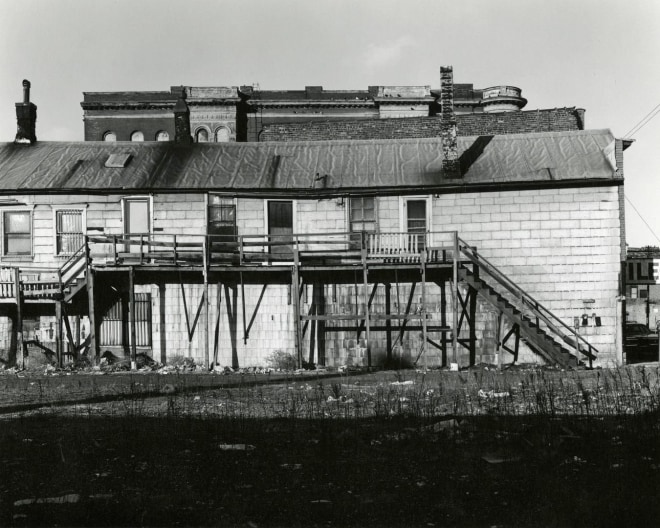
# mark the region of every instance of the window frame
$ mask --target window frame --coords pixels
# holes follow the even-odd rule
[[[212,235],[209,231],[211,218],[210,213],[211,207],[214,207],[211,202],[211,197],[216,196],[223,200],[230,202],[234,209],[234,236],[236,241],[239,235],[238,230],[238,223],[237,219],[238,209],[237,199],[234,197],[221,194],[223,193],[208,192],[206,195],[206,205],[205,212],[206,210],[205,227],[207,236]],[[220,204],[220,207],[228,206],[231,204]]]
[[[34,256],[34,212],[33,208],[23,208],[0,209],[0,221],[2,233],[2,237],[1,244],[2,248],[0,258],[5,261],[10,261],[31,260]],[[27,213],[29,220],[29,234],[30,248],[29,253],[7,253],[6,215],[13,213]]]
[[[53,255],[56,257],[60,257],[69,258],[73,253],[58,252],[58,226],[57,217],[59,212],[66,211],[79,211],[81,215],[81,234],[83,241],[86,234],[86,208],[82,207],[67,207],[59,206],[53,208]]]
[[[212,135],[211,131],[205,126],[198,126],[195,130],[193,135],[195,144],[196,143],[207,143],[212,142],[212,138],[211,140]],[[206,141],[199,141],[198,137],[200,132],[202,132],[202,131],[206,133]]]
[[[214,130],[213,135],[213,141],[217,143],[220,143],[231,142],[232,135],[232,131],[230,127],[225,125],[220,125]],[[227,132],[227,140],[225,141],[218,141],[218,133],[222,130],[226,130]]]
[[[360,235],[360,241],[362,236],[361,233],[371,233],[375,234],[379,232],[379,219],[378,200],[376,196],[348,196],[347,213],[347,220],[350,243],[352,247],[361,247],[354,235]],[[364,199],[373,199],[373,220],[364,220]],[[361,209],[363,217],[361,220],[353,220],[353,200],[362,200],[362,205]],[[354,230],[353,227],[354,223],[359,223],[363,224],[373,222],[373,230],[359,229],[361,230]]]

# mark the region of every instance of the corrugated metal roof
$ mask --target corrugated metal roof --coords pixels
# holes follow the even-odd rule
[[[615,175],[602,150],[615,140],[609,130],[586,131],[471,137],[458,137],[458,147],[464,177],[458,180],[444,173],[442,166],[442,144],[440,138],[389,140],[268,143],[208,143],[183,146],[172,143],[39,142],[32,146],[0,144],[0,192],[49,190],[82,191],[207,190],[248,190],[252,189],[307,190],[321,187],[323,180],[316,180],[317,175],[328,175],[323,188],[329,190],[389,187],[435,187],[444,185],[544,181],[551,180],[612,179]],[[106,163],[111,156],[130,156],[125,168],[108,167]]]

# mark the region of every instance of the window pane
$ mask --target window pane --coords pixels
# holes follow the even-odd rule
[[[26,212],[7,212],[5,215],[5,233],[30,233],[30,213]]]
[[[23,255],[27,254],[28,256],[31,252],[31,241],[29,235],[7,235],[5,238],[5,254],[9,255],[13,254],[18,255],[20,254]]]

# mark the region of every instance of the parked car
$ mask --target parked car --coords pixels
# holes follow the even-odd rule
[[[659,347],[659,336],[650,330],[646,325],[639,323],[627,323],[625,327],[625,349],[628,363],[632,362],[649,361],[658,361]]]

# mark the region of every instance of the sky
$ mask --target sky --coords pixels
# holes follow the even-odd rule
[[[439,85],[439,66],[453,65],[455,83],[473,83],[476,89],[502,84],[518,86],[529,101],[525,109],[575,107],[586,109],[586,127],[592,129],[607,128],[621,138],[660,106],[660,1],[651,0],[239,0],[0,0],[0,141],[13,141],[16,130],[15,103],[22,100],[22,79],[32,81],[31,100],[38,106],[37,137],[43,141],[83,140],[82,92],[104,91],[167,90],[173,85],[224,86],[259,84],[262,89],[301,89],[309,85],[321,85],[327,89],[365,89],[370,85]],[[660,115],[656,115],[636,132],[633,145],[625,152],[626,235],[629,246],[660,245]]]

